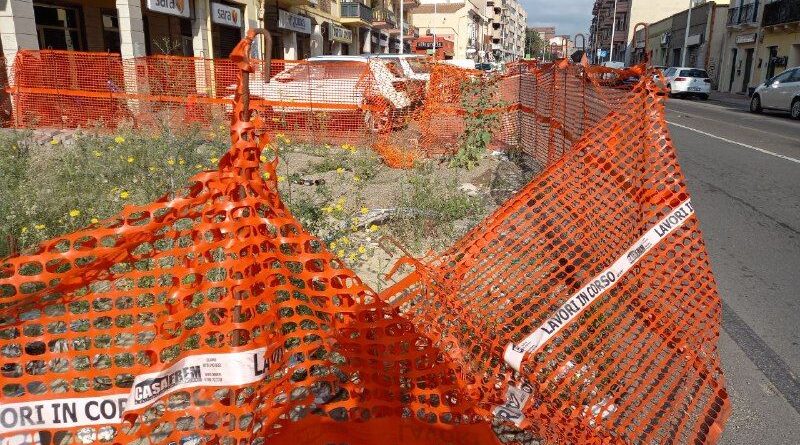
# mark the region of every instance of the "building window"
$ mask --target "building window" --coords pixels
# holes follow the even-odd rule
[[[120,38],[118,17],[116,11],[104,10],[102,13],[103,35],[104,44],[106,52],[119,53],[120,51]]]
[[[62,6],[39,4],[34,4],[34,13],[39,44],[39,48],[46,49],[71,50],[83,50],[80,22],[80,11],[76,8]]]

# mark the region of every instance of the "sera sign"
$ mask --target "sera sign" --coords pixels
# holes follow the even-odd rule
[[[151,11],[187,18],[191,18],[191,11],[190,6],[191,0],[147,0],[147,8]]]
[[[215,2],[211,2],[211,16],[212,22],[221,25],[239,28],[241,28],[243,23],[242,11],[238,8]]]

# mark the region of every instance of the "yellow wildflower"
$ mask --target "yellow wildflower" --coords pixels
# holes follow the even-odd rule
[[[45,229],[46,226],[43,224],[36,224],[35,227],[37,230],[41,230]]]
[[[96,218],[92,218],[91,221],[92,224],[95,224],[99,222],[100,221]]]
[[[341,211],[343,210],[343,205],[337,203],[335,207],[336,210]]]
[[[151,166],[147,169],[151,172],[155,172],[156,171],[156,167],[152,166]]]
[[[262,154],[259,158],[261,162],[267,162],[267,160],[266,156]]]
[[[356,259],[356,254],[351,252],[348,256],[348,257],[351,261]]]
[[[274,136],[279,139],[282,139],[286,136],[282,133],[278,133]]]
[[[21,233],[23,233],[23,234],[27,232],[28,230],[28,228],[26,227],[22,227],[21,229]]]
[[[357,217],[352,217],[351,220],[353,223],[354,224],[358,224],[359,220],[359,218]]]
[[[184,159],[180,159],[180,157],[178,161],[179,165],[185,165],[186,161]]]
[[[127,199],[129,196],[129,192],[127,191],[123,191],[118,195],[123,199]]]
[[[378,231],[378,226],[374,224],[373,224],[369,227],[369,231],[371,232],[375,232]]]
[[[365,254],[366,252],[366,247],[364,245],[360,245],[358,249],[358,252],[361,254]]]
[[[218,163],[219,159],[215,157],[212,157],[210,160],[211,163],[214,164]]]
[[[331,213],[333,212],[333,208],[329,206],[327,206],[322,208],[322,211],[326,213]]]
[[[171,166],[175,164],[175,160],[172,158],[168,158],[167,163],[167,164]]]
[[[342,173],[343,175],[344,169],[341,167],[340,167],[336,169],[336,172],[341,175]]]
[[[334,240],[332,243],[331,241],[330,248],[333,249],[331,250],[336,249],[337,244]]]
[[[196,163],[195,168],[199,170],[202,169],[202,165],[201,164],[197,164]]]
[[[340,249],[339,251],[338,249],[337,255],[340,257],[344,257],[345,253],[346,252],[342,249]]]
[[[359,176],[355,175],[353,177],[354,182],[358,182],[362,179]]]
[[[266,180],[270,179],[271,176],[269,172],[264,172],[263,174],[263,178]]]
[[[80,210],[74,209],[72,210],[70,210],[69,215],[70,217],[75,218],[79,216],[80,216],[81,213]]]
[[[102,153],[99,151],[95,150],[94,152],[93,150],[93,155],[98,158],[102,157]]]
[[[344,204],[346,200],[345,199],[344,197],[341,197],[337,199],[337,204]]]
[[[340,242],[341,242],[346,245],[350,243],[350,241],[348,237],[344,236],[340,238]]]
[[[121,144],[125,142],[125,141],[124,137],[120,136],[116,136],[114,140],[117,144]]]
[[[326,149],[330,149],[331,147],[331,145],[326,143],[325,146]]]
[[[51,145],[56,145],[60,142],[55,138],[53,138],[50,142]]]
[[[286,177],[285,176],[279,175],[277,178],[278,182],[282,182],[286,180]]]
[[[212,132],[213,133],[209,133],[208,136],[210,139],[214,139],[216,136],[216,134]]]
[[[369,209],[365,207],[360,208],[361,214],[366,215],[369,211]]]
[[[347,150],[349,149],[349,144],[345,144],[347,143],[341,145],[341,147],[342,149]]]
[[[133,163],[135,159],[135,158],[131,156],[132,157],[128,157],[127,160],[128,163]]]

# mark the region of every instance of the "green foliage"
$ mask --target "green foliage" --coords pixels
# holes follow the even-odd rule
[[[65,145],[57,138],[44,146],[31,143],[25,133],[9,131],[0,132],[0,257],[31,247],[44,240],[79,229],[115,214],[125,206],[146,204],[185,185],[190,177],[201,170],[214,169],[220,156],[227,150],[228,142],[227,126],[223,125],[218,133],[193,127],[175,131],[165,127],[153,133],[122,131],[114,135],[104,135],[84,133],[74,135],[71,143]]]
[[[394,201],[394,206],[398,211],[389,224],[394,235],[419,253],[429,249],[436,249],[447,246],[458,235],[455,223],[462,220],[476,220],[484,214],[485,204],[482,198],[469,196],[460,190],[457,176],[445,177],[433,169],[431,163],[421,163],[407,174],[405,183],[400,183]],[[469,227],[476,221],[469,221]]]
[[[459,139],[459,149],[451,161],[451,166],[460,168],[473,169],[478,163],[481,155],[485,153],[489,146],[493,132],[499,121],[499,114],[490,112],[489,110],[500,106],[501,102],[496,98],[497,82],[488,76],[465,79],[461,89],[461,104],[465,112],[464,122],[465,128]]]

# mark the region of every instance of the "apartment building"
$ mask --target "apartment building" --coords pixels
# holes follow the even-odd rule
[[[634,35],[634,28],[637,23],[655,23],[680,11],[687,9],[688,4],[687,0],[596,0],[593,6],[593,13],[588,44],[592,60],[596,63],[612,60],[630,65],[635,48]],[[728,4],[728,1],[720,1],[716,4]],[[703,3],[699,0],[694,3]]]
[[[488,56],[485,40],[488,28],[488,20],[485,14],[485,5],[482,0],[420,0],[420,6],[414,9],[411,18],[413,25],[418,28],[420,38],[415,40],[413,49],[417,52],[425,52],[429,49],[434,49],[438,58],[469,59],[480,61],[485,61]],[[436,49],[432,48],[434,37],[436,37]]]
[[[778,74],[787,68],[800,65],[800,0],[733,0],[727,12],[726,23],[726,46],[721,72],[720,91],[749,94],[762,82]]]
[[[278,59],[299,59],[322,54],[358,54],[366,52],[409,52],[410,41],[419,35],[409,21],[412,10],[420,4],[417,0],[112,0],[0,0],[0,56],[11,61],[19,49],[51,49],[121,53],[126,58],[156,54],[166,54],[213,58],[226,58],[248,29],[262,27],[268,29],[273,41],[272,57]],[[401,1],[404,13],[400,17]]]
[[[720,81],[720,68],[723,59],[726,24],[728,9],[727,1],[721,5],[709,0],[691,9],[691,22],[689,22],[689,12],[688,8],[657,22],[650,24],[648,30],[649,40],[645,42],[644,29],[638,30],[634,37],[634,51],[631,58],[632,63],[643,61],[647,53],[652,55],[651,64],[666,66],[685,66],[703,69],[707,71],[713,87],[717,87]],[[687,33],[687,22],[689,26]]]
[[[486,5],[486,13],[488,17],[491,36],[491,47],[494,60],[501,61],[513,61],[524,57],[525,47],[525,40],[527,25],[527,12],[517,0],[487,0]]]

